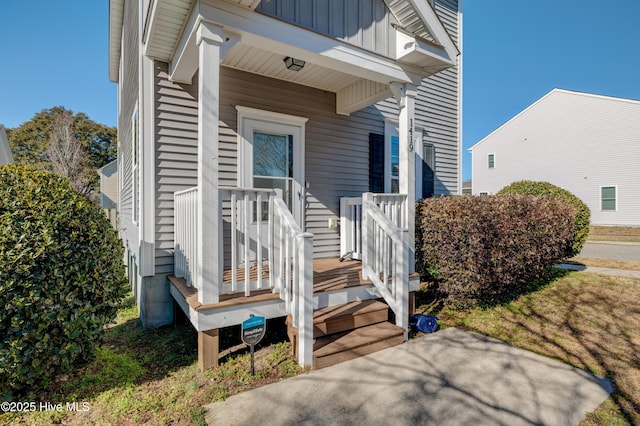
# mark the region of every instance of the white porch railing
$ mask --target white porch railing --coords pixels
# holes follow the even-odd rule
[[[406,196],[397,194],[380,194],[364,193],[362,199],[362,268],[363,277],[371,280],[396,316],[396,325],[406,330],[408,326],[409,269],[408,230],[406,226]]]
[[[244,291],[246,297],[253,290],[272,288],[269,281],[262,278],[267,269],[264,263],[268,259],[269,243],[268,235],[269,223],[269,211],[270,201],[275,195],[271,189],[242,188],[234,188],[220,187],[221,200],[225,209],[225,217],[229,217],[229,228],[223,230],[223,239],[229,255],[229,261],[223,269],[230,270],[230,283],[222,283],[220,294],[235,293]],[[239,272],[243,272],[243,279],[239,279]]]
[[[341,256],[350,255],[352,259],[361,260],[362,258],[362,197],[342,197],[340,200],[340,252]]]
[[[228,261],[224,262],[225,255],[221,254],[221,260],[226,270],[230,270],[230,277],[224,282],[219,283],[219,294],[243,292],[248,296],[251,290],[271,288],[269,281],[263,278],[267,269],[263,262],[267,260],[268,244],[268,211],[269,201],[274,195],[271,189],[228,188],[223,186],[220,190],[221,207],[220,212],[224,210],[228,225],[224,227],[223,233],[220,237],[224,240]],[[197,187],[174,193],[174,276],[185,278],[187,286],[201,290],[201,278],[197,276],[197,239],[200,235],[197,228]]]
[[[200,284],[197,280],[196,272],[197,246],[197,241],[196,236],[198,235],[197,224],[197,187],[179,191],[174,193],[174,272],[175,276],[184,278],[188,287],[200,288]]]
[[[342,197],[340,200],[340,241],[341,247],[340,251],[341,257],[349,253],[352,259],[362,260],[362,197]],[[398,194],[372,194],[374,202],[392,222],[396,226],[402,228],[406,228],[406,197]]]
[[[227,257],[220,255],[220,262],[228,272],[226,282],[217,282],[218,294],[243,293],[249,297],[252,290],[272,288],[284,302],[286,313],[292,316],[293,324],[298,330],[298,348],[299,364],[311,367],[313,360],[313,235],[302,231],[280,196],[270,189],[225,188],[220,188],[221,210],[227,223],[221,236],[224,240]],[[185,279],[188,285],[202,291],[201,277],[197,275],[197,240],[200,236],[197,227],[197,187],[174,193],[175,223],[174,275]],[[262,277],[268,272],[269,279]],[[268,259],[268,267],[263,263]]]
[[[302,231],[282,199],[278,197],[272,197],[270,204],[270,242],[269,262],[271,269],[270,278],[273,289],[279,291],[280,297],[284,302],[287,313],[291,315],[293,324],[298,330],[298,363],[303,366],[312,366],[313,360],[313,311],[314,307],[313,292],[313,235]]]

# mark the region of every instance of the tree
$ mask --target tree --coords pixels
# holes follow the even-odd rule
[[[58,116],[51,132],[49,142],[46,149],[46,153],[52,171],[57,174],[68,179],[71,186],[74,190],[80,194],[86,194],[91,189],[92,177],[90,168],[87,165],[87,151],[76,137],[76,133],[73,122],[73,117],[70,111],[65,111],[62,115]]]
[[[51,161],[47,153],[47,147],[58,118],[67,115],[72,117],[74,138],[79,142],[85,152],[87,168],[96,169],[116,159],[117,151],[116,129],[93,121],[85,114],[80,112],[76,113],[61,106],[57,106],[50,109],[44,109],[38,113],[30,120],[13,129],[7,129],[7,134],[16,163],[36,165],[47,170],[52,170]],[[93,174],[90,187],[97,186],[97,175]]]

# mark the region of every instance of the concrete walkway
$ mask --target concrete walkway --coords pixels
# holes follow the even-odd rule
[[[563,263],[555,266],[562,269],[577,271],[581,271],[598,274],[629,278],[640,279],[640,271],[609,268],[589,266]]]
[[[236,395],[224,401],[208,405],[206,418],[209,424],[232,425],[264,424],[271,425],[555,425],[575,425],[607,397],[611,389],[611,382],[562,363],[475,333],[449,328],[383,351]]]

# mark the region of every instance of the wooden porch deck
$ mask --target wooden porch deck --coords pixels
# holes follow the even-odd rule
[[[314,293],[326,292],[364,285],[372,285],[371,281],[362,279],[361,262],[353,260],[340,262],[338,258],[314,259],[313,267]],[[170,283],[179,291],[191,308],[197,311],[201,311],[278,299],[279,295],[268,289],[252,291],[250,296],[245,296],[244,292],[220,295],[220,301],[216,304],[203,305],[198,301],[197,290],[193,287],[187,287],[185,279],[173,276],[168,276]],[[231,270],[225,270],[223,274],[223,283],[231,283]],[[257,267],[253,265],[250,269],[250,280],[255,281],[257,277]],[[237,271],[237,279],[243,282],[245,275],[245,269],[240,267]],[[269,277],[268,267],[263,266],[262,277],[266,281]]]

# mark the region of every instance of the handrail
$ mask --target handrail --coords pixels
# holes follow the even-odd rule
[[[269,261],[271,269],[270,277],[272,287],[279,292],[280,297],[285,303],[285,311],[292,316],[292,325],[298,329],[298,363],[303,366],[312,366],[313,356],[313,234],[303,232],[281,197],[272,197],[270,201],[270,244]]]
[[[392,209],[383,210],[384,206],[378,205],[375,201],[375,195],[370,193],[364,193],[363,198],[362,228],[363,248],[362,271],[364,277],[372,281],[380,294],[394,312],[396,317],[396,325],[405,330],[405,341],[407,337],[408,317],[408,305],[409,251],[407,247],[407,238],[409,230],[398,225],[406,222],[402,216],[402,205],[398,204]]]

